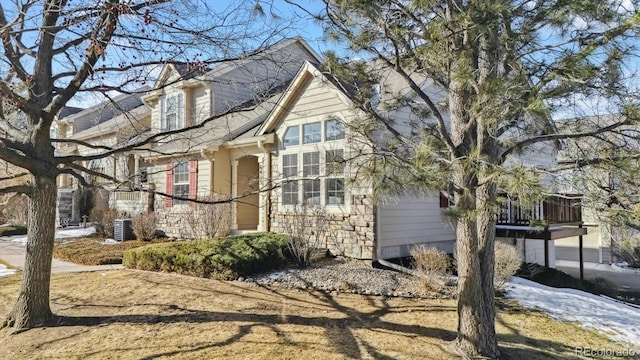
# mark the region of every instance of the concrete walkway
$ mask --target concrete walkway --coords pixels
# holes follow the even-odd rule
[[[21,270],[24,268],[26,248],[23,244],[11,241],[11,237],[0,237],[0,259],[1,259],[12,266]],[[52,273],[66,273],[77,272],[96,271],[117,269],[121,269],[124,267],[120,264],[114,265],[105,265],[89,266],[76,264],[53,259],[52,262]]]
[[[588,280],[593,280],[597,278],[603,278],[621,290],[640,292],[640,273],[634,273],[615,270],[610,264],[604,264],[589,262],[584,262],[584,277]],[[579,278],[579,262],[575,261],[555,260],[556,268],[569,274],[576,278]]]

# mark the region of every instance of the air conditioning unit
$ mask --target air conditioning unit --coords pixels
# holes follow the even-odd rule
[[[117,241],[121,241],[132,240],[136,238],[133,232],[132,225],[132,219],[114,219],[114,239]]]

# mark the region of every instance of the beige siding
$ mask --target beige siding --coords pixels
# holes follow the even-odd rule
[[[198,163],[198,173],[197,192],[198,196],[210,196],[210,177],[211,165],[210,161],[201,159]]]
[[[424,197],[410,196],[397,197],[396,202],[378,205],[377,227],[379,254],[382,258],[390,258],[408,256],[411,247],[420,244],[427,244],[449,252],[453,251],[453,243],[456,239],[454,230],[450,222],[443,218],[439,203],[439,197],[437,195]]]
[[[204,87],[200,87],[193,90],[192,97],[192,109],[191,118],[193,123],[198,123],[202,121],[210,116],[210,105],[211,103],[210,90]]]

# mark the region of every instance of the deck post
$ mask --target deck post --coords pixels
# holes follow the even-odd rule
[[[550,234],[548,226],[545,227],[544,244],[544,259],[545,263],[544,264],[545,268],[549,268],[549,246]]]
[[[579,262],[580,276],[580,280],[584,280],[584,268],[583,249],[583,236],[579,234]],[[577,226],[582,229],[582,223],[581,223]]]

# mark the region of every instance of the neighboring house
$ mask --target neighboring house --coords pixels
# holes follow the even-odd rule
[[[582,217],[588,233],[584,238],[584,260],[589,262],[610,263],[615,260],[613,252],[617,237],[628,235],[635,232],[628,227],[611,225],[619,220],[615,218],[615,211],[632,210],[640,197],[637,179],[631,174],[625,174],[609,166],[602,166],[586,166],[563,171],[559,174],[557,183],[567,192],[578,192],[584,194]],[[637,139],[638,130],[637,126],[625,125],[612,132],[593,137],[582,138],[577,140],[566,140],[564,148],[558,153],[558,164],[566,166],[596,158],[609,156],[622,157],[626,154],[635,155],[640,149]],[[587,132],[603,126],[609,126],[625,120],[621,114],[607,114],[603,115],[561,120],[558,125],[569,128],[574,132]],[[569,238],[557,242],[558,259],[575,261],[578,257],[578,238]]]
[[[68,142],[58,143],[57,149],[58,155],[65,156],[79,155],[84,156],[96,154],[103,150],[88,147],[81,144],[112,146],[128,141],[132,137],[143,133],[150,128],[150,109],[143,105],[141,98],[142,94],[148,88],[142,88],[132,94],[120,95],[109,101],[104,102],[64,117],[60,116],[55,120],[52,130],[52,137]],[[109,193],[125,183],[130,185],[137,181],[136,175],[139,157],[134,154],[121,154],[108,158],[84,161],[81,165],[90,170],[102,173],[117,179],[117,184],[95,175],[84,174],[85,180],[92,184],[98,185],[101,189],[92,193],[92,203],[99,208],[105,208],[109,206]],[[87,193],[76,178],[68,174],[63,174],[58,177],[58,196],[57,215],[58,221],[81,222],[81,215],[86,215],[91,204],[84,204],[87,200]],[[132,210],[136,212],[140,209],[119,209],[125,212]]]

